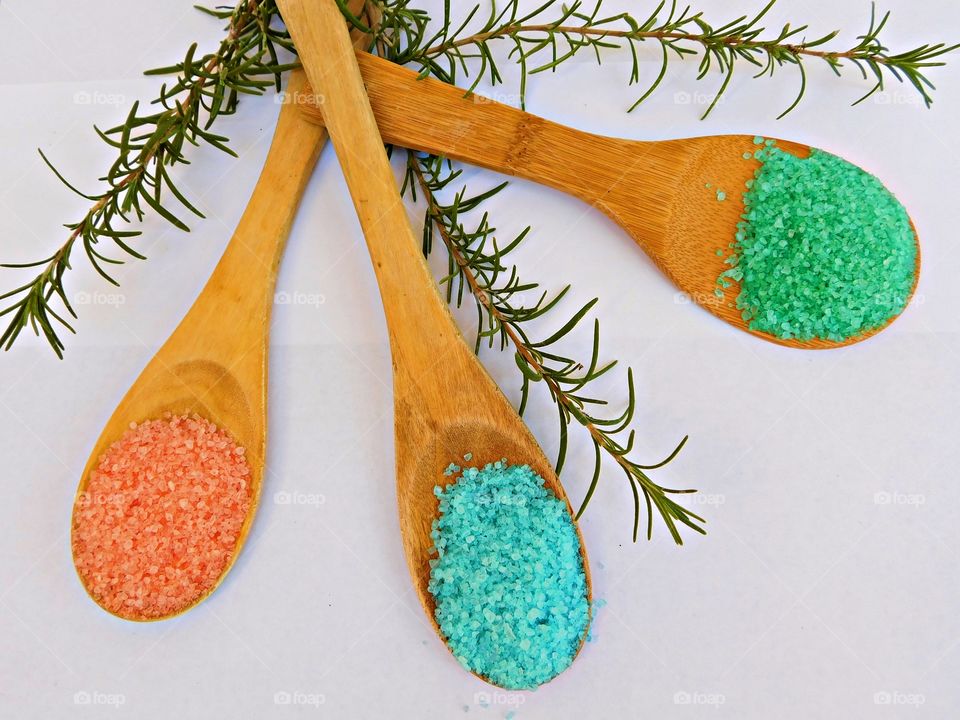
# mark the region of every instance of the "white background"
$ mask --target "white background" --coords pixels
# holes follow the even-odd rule
[[[631,241],[600,214],[561,194],[518,182],[489,206],[503,238],[530,223],[536,228],[517,257],[525,276],[554,289],[574,283],[567,311],[598,294],[604,357],[633,365],[638,383],[638,457],[655,461],[688,432],[692,438],[677,461],[654,475],[663,485],[699,487],[710,533],[677,549],[659,526],[652,542],[631,543],[632,499],[624,479],[610,466],[582,525],[592,561],[596,597],[607,600],[594,625],[595,637],[568,672],[535,693],[500,695],[462,670],[432,632],[413,594],[400,547],[394,501],[389,355],[380,304],[363,241],[332,153],[325,152],[307,192],[280,275],[278,291],[316,297],[317,303],[277,306],[272,338],[269,472],[259,517],[237,567],[210,601],[178,620],[139,626],[110,617],[86,598],[69,561],[68,525],[74,489],[90,448],[120,397],[191,304],[222,251],[254,185],[279,107],[271,96],[245,101],[240,116],[218,125],[242,155],[239,161],[205,149],[180,177],[209,217],[185,236],[152,219],[138,243],[150,261],[123,266],[119,291],[99,282],[78,252],[68,292],[87,301],[63,362],[31,337],[0,358],[0,456],[4,467],[0,513],[0,717],[263,718],[499,718],[516,709],[518,718],[617,717],[696,718],[955,717],[960,703],[960,623],[957,570],[958,358],[960,354],[958,203],[960,60],[932,74],[939,87],[932,112],[899,87],[854,109],[848,104],[866,88],[851,71],[843,81],[812,67],[808,98],[787,120],[773,120],[792,98],[794,75],[750,82],[745,68],[709,121],[697,120],[718,79],[696,83],[694,63],[676,64],[653,99],[630,116],[627,56],[612,51],[603,72],[585,55],[554,76],[540,75],[530,85],[529,110],[595,132],[642,139],[734,132],[788,137],[836,152],[878,174],[908,207],[922,238],[924,269],[916,301],[890,329],[863,345],[812,354],[778,347],[739,333],[682,300]],[[35,148],[42,147],[70,178],[90,192],[112,158],[90,127],[119,123],[134,99],[150,100],[159,83],[139,71],[178,60],[194,39],[207,50],[221,37],[220,25],[191,9],[191,0],[65,3],[6,0],[0,6],[0,261],[34,260],[51,251],[84,208],[42,165]],[[894,15],[886,38],[894,50],[960,37],[960,9],[951,1],[885,0]],[[866,27],[867,1],[781,0],[768,23],[810,22],[816,32],[844,27],[843,46]],[[575,427],[564,482],[576,503],[588,482],[593,448]],[[557,447],[550,401],[537,395],[528,420],[550,456]],[[483,358],[514,401],[519,381],[511,358],[485,351]],[[759,2],[701,2],[718,25]],[[624,367],[597,389],[612,400],[624,397]],[[465,176],[479,190],[499,178],[470,169]],[[589,349],[586,331],[564,346],[581,357]],[[658,50],[648,47],[643,70],[648,81],[656,71]],[[316,504],[277,504],[276,493],[294,493]],[[19,273],[4,269],[0,291],[14,287]],[[296,694],[299,705],[276,705],[276,693]],[[510,75],[500,94],[517,92]]]

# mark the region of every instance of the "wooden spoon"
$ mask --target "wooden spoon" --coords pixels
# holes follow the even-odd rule
[[[74,508],[75,517],[92,472],[104,451],[126,431],[130,423],[160,418],[166,413],[177,415],[198,414],[228,431],[244,449],[251,472],[252,502],[229,563],[214,586],[181,613],[205,599],[220,584],[239,554],[255,515],[263,478],[266,440],[266,398],[269,325],[279,261],[302,193],[327,136],[323,127],[310,122],[290,103],[282,108],[266,162],[245,212],[212,276],[184,319],[139,376],[115,410],[94,447],[80,481]],[[302,70],[291,73],[287,90],[291,96],[301,96],[308,90]]]
[[[744,206],[742,195],[746,181],[752,178],[759,162],[742,156],[756,149],[753,136],[715,136],[655,142],[644,142],[599,136],[564,126],[477,95],[464,96],[464,90],[429,78],[420,80],[417,73],[361,51],[357,57],[377,122],[385,142],[444,156],[543,184],[570,194],[598,208],[620,225],[677,287],[716,316],[739,329],[780,345],[811,349],[834,348],[861,341],[881,331],[890,323],[842,342],[786,340],[750,329],[730,300],[739,294],[739,285],[733,282],[722,300],[714,295],[719,274],[729,268],[715,252],[733,241]],[[807,158],[811,147],[778,139],[779,148]],[[307,104],[304,110],[320,123],[320,110]],[[914,288],[921,268],[918,242]],[[726,201],[718,202],[717,190],[726,192]]]
[[[481,465],[504,458],[515,464],[529,464],[544,480],[546,486],[565,502],[573,520],[573,514],[560,481],[529,430],[485,370],[460,333],[430,273],[408,219],[347,37],[343,18],[333,0],[280,0],[278,4],[313,87],[323,94],[322,112],[360,219],[381,292],[392,350],[397,488],[401,535],[406,557],[419,599],[438,634],[434,600],[428,588],[432,542],[429,531],[439,509],[433,489],[450,481],[442,471],[468,453]],[[589,599],[591,590],[588,563],[581,536],[580,541]]]

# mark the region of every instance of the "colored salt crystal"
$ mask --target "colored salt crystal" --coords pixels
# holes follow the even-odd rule
[[[171,417],[135,424],[107,449],[92,472],[85,491],[76,501],[72,537],[73,554],[78,573],[91,596],[105,609],[127,619],[144,620],[171,615],[193,604],[213,588],[234,556],[236,543],[252,502],[250,471],[243,454],[227,433],[197,415],[190,417]],[[179,482],[172,478],[194,478],[197,482]]]
[[[587,633],[590,615],[585,576],[579,540],[567,506],[543,485],[543,480],[528,466],[509,465],[502,461],[481,468],[467,467],[457,481],[437,490],[440,516],[434,522],[431,535],[437,557],[431,561],[429,588],[436,602],[436,621],[453,654],[464,667],[506,689],[533,689],[556,676],[570,665]]]
[[[753,329],[786,339],[843,341],[883,326],[905,308],[915,283],[916,265],[915,236],[905,209],[875,177],[836,156],[814,149],[806,160],[778,149],[774,141],[755,138],[754,143],[762,147],[753,154],[762,163],[744,194],[745,212],[737,230],[733,256],[740,272],[723,272],[719,279],[722,288],[727,277],[741,282],[736,304]]]

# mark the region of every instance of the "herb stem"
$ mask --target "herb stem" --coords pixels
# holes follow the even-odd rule
[[[481,283],[473,266],[445,220],[446,214],[437,200],[432,186],[425,176],[420,161],[414,153],[409,152],[407,165],[427,203],[426,221],[433,225],[476,300],[495,321],[517,353],[538,378],[544,382],[553,400],[561,407],[566,418],[573,417],[587,430],[595,446],[614,458],[631,483],[635,499],[635,517],[633,538],[636,542],[639,524],[639,495],[634,484],[638,484],[647,502],[648,512],[651,498],[664,518],[675,542],[682,545],[682,539],[677,531],[674,519],[703,534],[703,529],[696,524],[705,522],[703,518],[680,507],[665,497],[666,493],[684,494],[696,492],[692,490],[668,490],[658,485],[644,471],[645,467],[627,459],[627,452],[615,441],[610,433],[602,429],[583,410],[583,401],[566,389],[538,351],[532,347],[518,327],[518,322],[501,309],[498,303],[509,307],[505,299],[494,299],[494,289]],[[593,481],[576,515],[580,517],[592,497],[599,471],[599,453]],[[645,469],[660,467],[672,460],[686,441],[686,437],[666,460]],[[648,538],[652,529],[652,517],[648,524]],[[572,369],[582,369],[582,363],[577,363]]]
[[[695,34],[672,31],[639,31],[606,29],[587,26],[560,26],[543,24],[539,25],[507,25],[488,32],[479,33],[436,45],[424,51],[425,56],[438,56],[457,48],[485,43],[490,40],[513,36],[519,33],[546,33],[564,35],[577,35],[601,39],[612,38],[636,40],[667,40],[695,42],[707,48],[715,37],[707,34]],[[869,54],[862,50],[832,51],[815,50],[803,44],[779,44],[775,40],[763,41],[751,41],[736,37],[721,37],[718,41],[732,48],[766,51],[777,47],[795,55],[804,55],[824,60],[864,59]],[[872,57],[880,64],[890,64],[890,58],[881,54]]]

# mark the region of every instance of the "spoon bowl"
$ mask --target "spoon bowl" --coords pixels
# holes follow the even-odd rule
[[[722,299],[716,296],[717,278],[730,267],[723,262],[745,209],[743,191],[761,165],[760,161],[743,157],[757,150],[754,136],[726,135],[634,144],[624,181],[613,184],[606,197],[597,201],[597,206],[628,231],[668,278],[691,300],[734,327],[775,344],[804,349],[831,349],[860,342],[884,330],[896,317],[890,318],[885,324],[842,341],[785,339],[752,329],[732,301],[740,292],[740,283],[731,279]],[[675,163],[676,171],[670,178],[665,175],[659,182],[665,190],[663,198],[644,197],[642,208],[636,205],[636,195],[630,190],[651,181],[643,166],[648,160],[659,168]],[[784,140],[776,140],[777,147],[802,159],[809,158],[811,146]],[[916,262],[911,297],[915,291],[920,269],[920,250],[915,228],[911,224],[916,245]],[[718,200],[718,190],[726,193],[723,201]]]
[[[266,404],[268,341],[273,294],[280,259],[300,198],[327,135],[322,127],[308,122],[291,106],[283,106],[266,162],[243,216],[221,260],[188,314],[138,377],[110,417],[92,451],[78,485],[72,524],[74,530],[91,475],[104,452],[133,424],[162,418],[168,413],[179,416],[196,414],[228,431],[237,445],[245,449],[246,462],[250,470],[251,504],[229,560],[215,584],[188,606],[162,617],[118,616],[133,620],[159,620],[178,615],[204,600],[218,587],[238,557],[253,522],[263,480],[266,445]],[[304,75],[299,70],[291,73],[288,91],[301,94],[306,88]]]
[[[428,588],[434,542],[431,536],[433,522],[438,516],[439,503],[434,493],[436,486],[444,487],[458,478],[445,476],[445,469],[453,462],[459,463],[466,455],[471,457],[470,464],[479,467],[505,459],[512,464],[528,464],[543,480],[545,486],[573,512],[564,488],[551,464],[525,424],[461,339],[457,338],[444,362],[445,370],[431,370],[456,384],[455,395],[432,407],[423,402],[417,385],[409,374],[394,372],[397,495],[402,539],[409,569],[418,597],[436,631],[441,632],[435,616],[436,603]],[[580,543],[589,601],[591,590],[590,573],[584,542],[578,525],[574,523]],[[459,345],[468,351],[462,356]],[[439,418],[433,413],[445,413]]]
[[[730,300],[739,294],[740,285],[732,280],[723,300],[715,296],[718,275],[728,268],[716,253],[733,242],[744,206],[742,193],[760,163],[743,155],[755,151],[754,136],[730,135],[648,142],[601,136],[573,129],[432,79],[361,51],[358,61],[379,128],[385,142],[446,157],[542,184],[572,195],[601,210],[624,230],[686,296],[735,328],[776,344],[805,349],[828,349],[853,344],[875,335],[892,322],[841,341],[784,339],[769,333],[752,330]],[[778,139],[777,147],[804,159],[810,155],[810,146]],[[321,109],[306,102],[301,107],[314,121],[322,122]],[[916,259],[913,291],[920,273],[919,242],[915,227]],[[726,201],[718,202],[717,188],[726,192]],[[429,123],[422,120],[424,108],[429,108]]]

